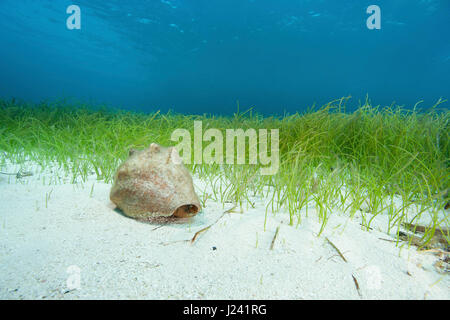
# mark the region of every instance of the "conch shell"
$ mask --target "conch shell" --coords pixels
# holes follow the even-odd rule
[[[193,216],[201,210],[199,199],[195,192],[191,175],[184,165],[175,147],[164,147],[152,142],[149,148],[139,151],[131,149],[129,153],[129,158],[118,168],[110,194],[110,199],[127,216],[141,220],[151,220],[155,218],[170,217],[184,218]]]

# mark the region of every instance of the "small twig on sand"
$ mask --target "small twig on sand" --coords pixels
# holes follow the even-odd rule
[[[156,230],[164,226],[164,224],[162,224],[156,227],[151,230],[152,231]]]
[[[196,232],[191,240],[190,239],[191,244],[195,241],[198,236],[199,235],[203,232],[207,231],[210,227],[214,225],[226,214],[230,212],[236,208],[237,207],[236,205],[231,208],[223,212],[222,214],[215,222],[208,226]]]
[[[171,244],[182,242],[190,242],[191,244],[195,241],[199,234],[206,231],[207,230],[212,226],[218,222],[224,215],[230,212],[236,208],[236,205],[231,208],[223,212],[222,214],[215,222],[208,226],[196,232],[192,238],[193,239],[182,240],[166,242],[161,242],[160,244],[165,246]],[[152,230],[154,230],[162,226],[159,226]]]
[[[342,259],[346,262],[347,262],[346,258],[343,255],[339,249],[326,237],[327,238],[325,238],[330,245],[334,248]]]
[[[280,226],[278,226],[275,232],[273,239],[271,243],[270,250],[273,250],[275,242],[279,232]]]
[[[209,229],[212,225],[210,225],[196,232],[193,237],[190,241],[192,243],[194,242],[199,234]]]
[[[361,294],[359,285],[357,280],[355,276],[352,274],[352,277],[356,288],[359,296],[362,297],[362,294]]]
[[[346,263],[348,262],[344,256],[338,248],[326,237],[327,242],[336,250],[339,255]],[[355,276],[352,273],[352,277],[357,291],[359,296],[362,297],[362,296],[358,282]]]

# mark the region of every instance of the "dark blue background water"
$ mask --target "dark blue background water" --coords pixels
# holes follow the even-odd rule
[[[236,110],[236,102],[240,101],[241,109],[252,107],[265,114],[301,111],[315,102],[320,104],[351,94],[354,106],[368,94],[374,104],[389,105],[393,102],[410,107],[423,98],[423,107],[431,106],[439,97],[450,98],[450,0],[341,0],[127,0],[82,0],[73,2],[64,0],[0,0],[0,96],[38,101],[42,99],[69,98],[138,110],[172,109],[184,113],[230,113]],[[80,5],[82,15],[81,30],[67,30],[66,25],[66,8],[71,4]],[[371,3],[381,7],[381,30],[368,30],[366,9]]]

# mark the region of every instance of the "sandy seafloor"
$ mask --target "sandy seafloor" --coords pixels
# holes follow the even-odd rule
[[[386,217],[377,216],[370,231],[361,230],[359,215],[349,220],[348,215],[334,211],[323,234],[317,237],[320,226],[312,206],[299,227],[289,226],[289,216],[286,212],[268,213],[265,232],[264,225],[267,199],[255,198],[255,208],[244,206],[243,211],[226,214],[208,230],[199,235],[193,244],[181,241],[191,239],[197,231],[216,221],[233,204],[222,204],[209,199],[204,210],[187,223],[163,225],[143,223],[126,217],[115,211],[109,199],[110,184],[96,180],[94,175],[84,184],[72,185],[69,178],[63,178],[55,184],[55,176],[65,176],[55,168],[43,168],[29,163],[21,166],[35,174],[18,180],[13,176],[0,175],[0,299],[450,299],[450,281],[447,273],[438,272],[434,265],[438,258],[431,252],[418,252],[414,246],[396,247],[392,235],[386,234]],[[205,183],[194,177],[197,193],[209,192]],[[17,172],[20,167],[16,165],[4,165],[1,172]],[[277,227],[281,227],[272,250],[270,249]],[[342,259],[327,239],[339,249],[347,261]]]

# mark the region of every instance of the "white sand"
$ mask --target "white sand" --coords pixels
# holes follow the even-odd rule
[[[316,236],[320,226],[311,206],[308,215],[297,228],[288,225],[289,217],[286,213],[268,214],[267,226],[264,232],[265,199],[255,199],[256,208],[244,208],[244,212],[226,214],[210,229],[198,236],[194,244],[174,241],[189,239],[199,230],[213,223],[231,204],[223,209],[221,204],[208,199],[206,208],[188,224],[172,224],[155,229],[158,225],[146,224],[127,218],[116,212],[109,198],[110,185],[96,181],[93,176],[83,187],[65,183],[48,185],[56,170],[39,173],[38,168],[27,165],[36,174],[21,179],[0,175],[0,299],[7,299],[431,299],[450,299],[450,281],[448,276],[437,272],[433,265],[438,258],[431,253],[417,252],[415,247],[399,249],[394,243],[380,239],[392,239],[388,234],[376,230],[386,222],[381,216],[370,233],[361,229],[359,216],[352,220],[338,212],[334,212],[322,236]],[[326,236],[343,253],[346,263],[327,241]],[[2,171],[17,172],[19,166],[3,166]],[[270,246],[278,225],[280,229],[272,251]],[[202,192],[203,183],[195,178],[198,193]],[[80,286],[75,290],[77,275],[79,269]],[[352,275],[359,284],[358,292]]]

